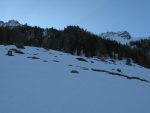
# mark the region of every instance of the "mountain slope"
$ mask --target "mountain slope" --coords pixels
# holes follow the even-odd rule
[[[142,80],[150,81],[150,69],[144,68],[131,62],[132,65],[125,65],[127,61],[121,61],[109,59],[102,59],[81,57],[75,56],[65,53],[57,51],[51,50],[46,50],[41,48],[31,47],[25,47],[25,49],[19,49],[14,46],[4,46],[0,45],[0,65],[1,69],[0,73],[0,113],[29,113],[51,113],[96,113],[100,112],[105,113],[142,113],[149,113],[150,97],[149,99],[150,91],[150,83]],[[14,56],[10,56],[6,55],[8,50],[12,51]],[[127,79],[127,77],[120,75],[127,75],[125,76],[136,78],[134,79]],[[18,54],[17,50],[22,52],[22,54]]]

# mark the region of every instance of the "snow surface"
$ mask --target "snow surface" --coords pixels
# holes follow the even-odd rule
[[[150,69],[147,69],[140,66],[132,63],[132,66],[125,65],[125,61],[115,61],[115,64],[111,60],[113,59],[108,59],[104,61],[96,58],[89,58],[81,57],[89,61],[87,62],[79,61],[75,58],[79,58],[78,56],[74,56],[69,54],[57,51],[51,50],[46,50],[41,48],[31,47],[25,47],[25,49],[20,49],[26,54],[19,54],[13,52],[14,56],[7,56],[6,54],[8,50],[16,46],[5,46],[1,45],[0,48],[0,113],[150,113],[150,83],[138,80],[130,80],[120,76],[112,75],[108,74],[108,73],[92,71],[91,68],[95,69],[99,69],[113,72],[118,73],[117,69],[121,69],[123,74],[131,76],[139,77],[143,79],[150,80]],[[41,59],[32,59],[26,57],[33,57],[33,56]],[[80,73],[71,73],[72,70],[76,70]],[[80,67],[85,67],[89,69],[84,70]],[[91,63],[92,60],[95,63]]]

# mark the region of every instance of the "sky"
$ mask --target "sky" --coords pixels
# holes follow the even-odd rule
[[[87,30],[97,34],[101,34],[103,32],[114,31],[114,32],[127,30],[132,36],[137,37],[145,37],[150,36],[150,0],[0,0],[0,20],[4,21],[5,22],[12,19],[18,20],[19,22],[23,24],[28,23],[28,25],[44,27],[42,28],[48,28],[53,27],[58,29],[62,29],[67,26],[70,25],[78,25],[83,28]]]

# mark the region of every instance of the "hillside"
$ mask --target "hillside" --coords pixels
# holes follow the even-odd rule
[[[10,22],[0,22],[0,44],[3,45],[7,45],[28,46],[41,47],[43,48],[56,50],[65,52],[80,56],[85,56],[90,58],[94,57],[103,58],[111,58],[115,59],[122,60],[132,61],[137,64],[147,68],[150,68],[150,39],[146,38],[148,39],[133,40],[133,38],[127,31],[115,33],[116,32],[109,32],[98,35],[92,33],[79,27],[80,26],[68,26],[62,30],[58,30],[53,28],[48,28],[46,29],[35,26],[36,27],[28,26],[27,24],[23,25],[19,23],[20,22],[13,20],[8,21]]]
[[[0,113],[102,113],[149,113],[150,97],[149,99],[150,91],[150,38],[143,38],[136,40],[126,31],[120,32],[109,32],[98,35],[92,33],[78,26],[68,26],[62,30],[58,30],[54,28],[48,28],[46,29],[35,26],[22,25],[17,21],[11,20],[7,22],[0,21],[0,93]]]
[[[150,109],[149,107],[150,103],[149,94],[150,96],[150,70],[142,67],[132,62],[127,65],[125,60],[120,61],[108,58],[109,59],[90,58],[73,55],[66,53],[53,50],[48,50],[41,48],[25,46],[25,49],[20,49],[13,45],[6,46],[0,45],[0,69],[1,67],[0,76],[0,112],[3,113],[64,113],[127,113],[149,113]],[[8,51],[12,51],[11,56],[7,55]]]

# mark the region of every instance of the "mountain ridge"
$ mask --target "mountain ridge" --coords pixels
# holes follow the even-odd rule
[[[98,36],[100,36],[107,39],[114,40],[122,44],[128,44],[132,41],[134,41],[144,39],[149,39],[150,37],[149,35],[149,37],[145,37],[137,38],[132,37],[128,31],[124,30],[125,31],[120,31],[116,32],[112,31],[113,32],[104,32],[100,33],[100,35]],[[20,26],[25,26],[18,21],[14,19],[10,20],[7,21],[9,22],[0,21],[0,27],[13,27],[11,28],[15,27]],[[39,27],[46,30],[48,28],[45,28]]]
[[[0,27],[11,27],[22,26],[22,24],[21,24],[16,20],[9,20],[8,22],[0,21]]]

